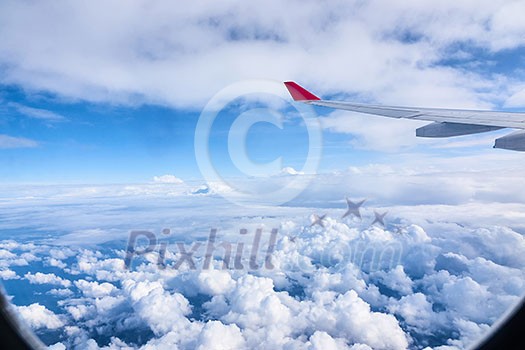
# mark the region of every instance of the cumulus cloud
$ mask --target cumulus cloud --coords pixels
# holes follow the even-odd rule
[[[191,323],[185,316],[189,315],[191,311],[191,306],[186,298],[181,293],[170,293],[164,289],[162,285],[158,282],[136,282],[132,280],[127,280],[123,282],[123,287],[125,291],[129,296],[134,309],[139,316],[144,319],[156,334],[162,335],[174,331],[182,331],[192,327]]]
[[[34,274],[29,272],[24,275],[24,278],[28,280],[32,284],[45,284],[60,285],[64,287],[69,287],[72,285],[71,281],[62,278],[52,273],[47,274],[45,273],[37,272]]]
[[[341,349],[350,349],[358,350],[360,349],[365,350],[372,349],[368,346],[363,344],[355,344],[349,348],[346,343],[345,339],[335,339],[331,337],[328,333],[320,331],[316,331],[309,339],[311,344],[309,349],[313,350],[330,349],[334,350]]]
[[[64,298],[72,296],[74,294],[70,289],[64,288],[62,289],[51,289],[48,293],[48,294]]]
[[[409,349],[444,346],[465,348],[477,341],[502,314],[519,300],[524,284],[524,237],[513,230],[487,224],[476,228],[477,217],[462,226],[454,224],[455,216],[464,217],[461,207],[435,207],[431,209],[412,206],[406,208],[419,224],[410,223],[409,217],[397,216],[400,208],[388,207],[392,212],[386,227],[370,226],[373,214],[363,209],[363,221],[343,218],[331,209],[322,226],[311,226],[304,208],[278,208],[281,217],[268,217],[256,216],[247,236],[253,235],[256,225],[279,225],[279,235],[272,261],[274,269],[249,270],[247,261],[244,270],[223,269],[221,257],[216,256],[210,270],[173,269],[174,261],[180,257],[168,247],[166,269],[159,269],[155,251],[130,270],[124,268],[122,250],[70,247],[61,254],[57,248],[39,244],[25,247],[44,262],[50,259],[72,259],[65,268],[70,275],[82,277],[72,282],[54,274],[28,273],[24,277],[33,283],[71,284],[66,288],[50,290],[48,294],[58,299],[57,308],[65,314],[58,317],[39,305],[30,307],[47,318],[54,316],[65,328],[60,340],[65,346],[98,347],[174,348],[187,349],[216,347],[266,349]],[[230,210],[224,206],[223,222],[231,228],[238,219],[238,208]],[[235,243],[242,237],[236,232],[229,232],[220,238]],[[20,250],[22,246],[2,241],[0,247]],[[7,259],[17,259],[17,254],[4,250]],[[202,266],[203,255],[195,255],[197,266]],[[250,251],[250,236],[244,251]],[[475,211],[476,215],[485,216],[484,212]]]
[[[62,327],[64,324],[60,318],[55,314],[44,306],[37,303],[26,306],[18,306],[17,310],[20,314],[22,318],[31,328],[36,329],[46,328],[49,329],[56,329]]]
[[[211,295],[221,295],[232,290],[235,286],[235,282],[232,277],[227,271],[215,270],[211,270],[207,271],[204,271],[198,275],[198,283],[200,291],[203,293]]]
[[[112,292],[116,291],[116,287],[109,283],[105,282],[103,283],[91,282],[84,280],[79,280],[74,282],[74,284],[77,288],[81,290],[84,295],[85,296],[93,298],[99,298],[110,295]]]
[[[8,269],[1,269],[0,272],[0,278],[4,280],[17,279],[19,279],[19,277],[16,273],[15,271]]]
[[[245,341],[238,326],[234,324],[230,325],[225,325],[218,321],[209,321],[203,328],[199,336],[197,343],[197,350],[203,350],[212,348],[218,350],[237,349],[241,349],[245,348]]]

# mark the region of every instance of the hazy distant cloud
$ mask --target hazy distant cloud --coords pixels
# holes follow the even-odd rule
[[[9,106],[14,108],[20,113],[31,118],[43,120],[49,122],[60,122],[67,121],[67,118],[61,115],[51,111],[44,109],[30,107],[26,106],[16,103],[9,103]]]
[[[38,142],[33,140],[21,137],[15,137],[3,134],[0,134],[0,149],[24,148],[33,148],[38,146]]]
[[[508,107],[520,107],[525,106],[525,85],[521,86],[518,86],[516,90],[505,102],[505,106]]]
[[[402,149],[419,144],[436,142],[432,140],[416,137],[415,129],[423,125],[428,124],[428,122],[409,120],[401,120],[361,114],[344,111],[335,111],[326,116],[321,119],[323,128],[334,133],[350,134],[354,137],[348,141],[354,148],[390,152],[396,152]]]
[[[291,167],[285,167],[283,168],[282,168],[279,174],[282,175],[293,175],[291,176],[300,175],[304,175],[304,172],[300,171],[297,171],[295,168]]]
[[[180,179],[175,176],[170,174],[165,174],[167,175],[155,176],[154,175],[153,181],[156,183],[164,183],[179,184],[183,183],[183,180]]]

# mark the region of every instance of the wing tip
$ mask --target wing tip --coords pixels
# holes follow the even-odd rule
[[[298,84],[292,81],[286,81],[284,83],[290,94],[294,100],[295,101],[311,101],[320,100],[320,98],[308,91]]]

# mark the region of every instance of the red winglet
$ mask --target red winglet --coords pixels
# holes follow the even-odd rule
[[[289,82],[284,82],[285,85],[292,97],[295,101],[305,101],[320,100],[320,98],[311,93],[296,83],[291,81],[287,81]]]

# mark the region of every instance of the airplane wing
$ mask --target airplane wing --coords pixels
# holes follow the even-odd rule
[[[506,128],[520,129],[496,140],[494,148],[498,148],[525,152],[525,113],[501,112],[493,111],[448,109],[409,107],[362,104],[350,102],[323,100],[294,82],[290,81],[284,83],[294,100],[312,105],[376,115],[393,118],[400,118],[429,121],[432,123],[417,129],[415,134],[420,137],[449,137],[481,133]]]

